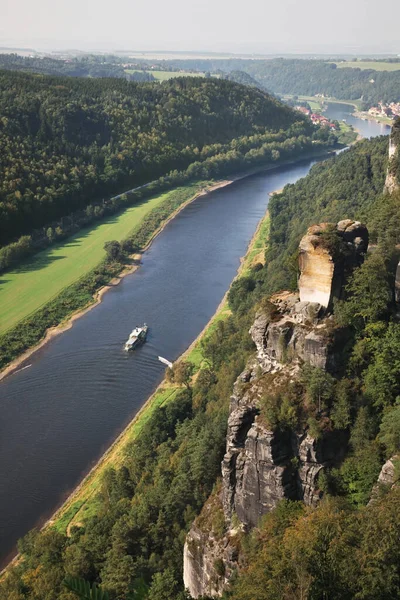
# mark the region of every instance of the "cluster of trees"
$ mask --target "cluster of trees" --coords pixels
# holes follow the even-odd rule
[[[24,57],[13,54],[0,55],[0,69],[8,69],[54,75],[64,75],[82,77],[107,77],[126,78],[132,81],[150,81],[155,79],[147,70],[156,65],[158,70],[214,73],[223,78],[254,87],[260,87],[276,94],[305,95],[322,94],[344,100],[353,100],[360,99],[369,107],[380,102],[400,101],[400,71],[379,71],[372,69],[338,67],[335,63],[322,60],[277,58],[270,60],[246,59],[183,59],[152,61],[138,60],[133,73],[127,74],[120,57],[112,56],[87,55],[62,60],[48,57]],[[388,59],[387,62],[398,62],[398,59]]]
[[[282,133],[298,122],[300,128],[291,135],[303,136],[312,134],[312,128],[301,116],[258,89],[241,86],[225,80],[194,78],[179,78],[163,83],[130,83],[122,80],[40,77],[3,70],[0,74],[0,152],[2,156],[0,171],[0,245],[4,244],[62,217],[123,189],[137,186],[162,176],[173,170],[183,170],[193,163],[193,176],[196,172],[198,163],[225,153],[228,161],[233,153],[257,149],[268,141],[273,142],[272,132],[278,132],[278,142],[292,136]]]
[[[221,71],[217,72],[217,75],[224,79],[225,79],[239,83],[243,85],[254,87],[262,88],[262,86],[259,82],[246,72],[238,70],[234,70],[227,73]]]
[[[244,543],[247,566],[233,584],[231,592],[224,597],[233,600],[285,600],[289,599],[316,600],[352,600],[356,598],[363,600],[382,600],[400,598],[399,566],[400,562],[400,489],[395,489],[366,509],[357,511],[347,502],[340,498],[330,498],[324,501],[317,510],[306,508],[300,503],[283,502],[278,508],[264,519],[262,524]]]

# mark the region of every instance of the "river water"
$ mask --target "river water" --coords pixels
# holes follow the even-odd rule
[[[386,135],[390,133],[390,126],[370,120],[363,120],[352,115],[354,109],[352,105],[337,103],[328,103],[326,111],[323,114],[331,119],[341,121],[345,119],[348,124],[353,126],[364,138],[369,138],[381,135]]]
[[[137,412],[162,379],[165,367],[157,360],[158,354],[173,361],[190,345],[214,313],[234,277],[251,238],[267,207],[269,193],[306,175],[315,160],[306,161],[249,177],[198,199],[188,206],[163,230],[143,257],[143,265],[105,295],[101,304],[74,323],[73,327],[36,352],[25,364],[31,366],[8,377],[0,385],[0,559],[3,564],[14,552],[17,539],[47,518],[75,486]],[[123,345],[133,327],[144,322],[150,326],[148,341],[133,353],[124,353]],[[377,126],[374,134],[379,135],[381,126]]]

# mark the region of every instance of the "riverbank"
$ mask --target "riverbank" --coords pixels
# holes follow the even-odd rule
[[[363,120],[368,120],[386,125],[390,126],[393,124],[394,120],[388,117],[372,116],[369,112],[356,110],[352,115]]]
[[[211,192],[239,180],[261,172],[267,172],[285,166],[291,165],[312,158],[328,157],[332,155],[332,150],[308,152],[304,156],[286,160],[279,163],[255,167],[222,180],[213,183],[209,182],[170,213],[149,236],[141,254],[136,254],[131,257],[133,264],[121,265],[119,272],[106,284],[95,290],[90,300],[86,300],[83,305],[65,314],[55,326],[47,327],[43,335],[21,353],[11,360],[0,372],[0,381],[17,370],[38,350],[44,346],[57,335],[71,328],[74,322],[100,303],[105,293],[120,282],[125,276],[135,271],[140,265],[140,260],[144,251],[148,249],[155,238],[176,215],[194,200]],[[32,321],[36,313],[31,316]]]
[[[126,446],[138,436],[144,424],[157,409],[173,399],[178,391],[183,388],[167,382],[165,378],[127,426],[63,504],[46,523],[43,528],[53,526],[60,532],[69,534],[71,527],[82,523],[86,517],[96,512],[96,502],[95,497],[100,485],[103,474],[108,467],[118,467],[121,462]],[[177,361],[184,360],[193,364],[195,378],[201,368],[204,358],[202,354],[202,343],[212,332],[220,320],[227,318],[231,314],[227,299],[229,290],[225,294],[213,317],[197,337]],[[259,223],[239,267],[236,278],[245,274],[265,253],[269,227],[269,218],[268,210]]]
[[[182,210],[189,204],[201,196],[228,185],[234,181],[234,177],[230,179],[222,180],[213,184],[207,184],[172,212],[152,234],[146,245],[140,253],[136,253],[130,256],[131,264],[124,266],[119,274],[97,290],[94,295],[92,300],[89,305],[80,308],[69,315],[57,326],[48,328],[43,339],[33,346],[28,349],[14,360],[0,372],[0,381],[17,370],[26,361],[36,352],[44,346],[56,336],[71,328],[75,321],[97,306],[102,300],[105,293],[120,283],[124,277],[136,271],[139,267],[143,254],[151,245],[154,240],[163,230],[168,223]]]

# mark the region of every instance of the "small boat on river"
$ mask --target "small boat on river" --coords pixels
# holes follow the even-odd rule
[[[148,327],[146,323],[141,327],[135,327],[130,334],[128,339],[125,344],[125,350],[128,351],[132,350],[136,347],[141,343],[143,343],[146,339],[148,331]]]

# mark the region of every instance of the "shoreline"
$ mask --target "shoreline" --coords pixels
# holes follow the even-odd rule
[[[259,167],[255,167],[241,174],[233,175],[226,179],[220,180],[209,186],[203,188],[180,206],[154,231],[142,252],[131,255],[130,258],[135,261],[135,264],[124,267],[119,275],[111,280],[107,285],[101,287],[95,294],[91,303],[83,308],[79,309],[73,313],[58,325],[47,330],[43,339],[33,346],[29,348],[5,367],[0,373],[0,382],[9,376],[19,371],[19,367],[34,354],[43,347],[55,337],[68,330],[72,327],[75,321],[100,304],[104,295],[113,287],[119,284],[123,278],[135,272],[140,266],[143,255],[150,247],[154,240],[164,229],[184,208],[197,199],[219,189],[227,186],[242,179],[249,177],[258,173],[267,172],[284,166],[288,166],[304,160],[326,156],[328,158],[334,154],[335,150],[326,150],[325,152],[304,154],[304,156],[286,160],[276,164]],[[31,365],[26,365],[25,368]]]
[[[75,525],[74,521],[82,509],[96,492],[97,488],[90,490],[90,486],[97,475],[98,476],[106,465],[113,464],[128,442],[133,429],[140,421],[147,411],[158,408],[157,401],[157,396],[162,391],[170,388],[171,392],[159,405],[163,405],[171,395],[181,388],[166,385],[166,379],[164,377],[137,412],[97,460],[82,477],[77,486],[66,496],[62,502],[43,523],[38,525],[41,531],[55,525],[56,521],[69,511],[74,504],[80,501],[79,495],[85,487],[88,487],[87,495],[82,504],[74,514],[67,525],[65,533],[69,538],[71,526]],[[199,344],[206,335],[211,325],[227,309],[227,299],[229,291],[233,283],[249,265],[245,264],[250,257],[263,224],[269,217],[268,206],[265,213],[260,219],[244,254],[240,259],[240,263],[235,276],[216,309],[214,313],[201,331],[186,349],[174,362],[185,360],[193,349]],[[19,563],[21,555],[17,554],[0,570],[0,577],[4,576],[9,568]],[[219,182],[208,191],[224,187],[243,177],[239,175],[236,180]],[[104,294],[111,286],[104,286],[100,291]],[[206,195],[207,191],[202,190],[195,196]],[[276,190],[269,193],[270,197],[282,190]],[[82,315],[93,307],[89,306]],[[163,227],[168,223],[164,222]],[[191,202],[194,198],[186,202]],[[139,264],[134,266],[138,268]]]
[[[172,219],[176,217],[186,206],[198,198],[211,192],[231,184],[236,180],[234,178],[220,181],[210,186],[205,187],[186,201],[172,213],[152,235],[149,241],[140,253],[136,253],[128,257],[135,262],[131,265],[126,265],[118,276],[114,277],[109,283],[99,288],[93,297],[93,301],[85,307],[71,314],[65,321],[54,327],[48,329],[43,339],[37,344],[26,350],[25,352],[15,359],[0,372],[0,382],[8,376],[19,370],[18,368],[31,356],[43,347],[55,337],[71,328],[75,321],[100,304],[104,295],[112,288],[119,284],[126,276],[132,274],[140,267],[142,256],[150,247],[155,238],[159,235]]]
[[[382,125],[382,124],[391,127],[394,121],[388,118],[383,118],[375,117],[371,115],[366,111],[361,111],[356,101],[352,100],[341,100],[331,97],[326,97],[322,98],[314,96],[307,96],[299,95],[298,98],[304,101],[312,101],[320,104],[321,110],[323,109],[325,103],[332,103],[348,105],[354,107],[353,116],[362,120],[369,120]],[[358,132],[357,128],[354,125],[354,129]],[[289,97],[293,97],[290,95],[283,95]]]
[[[166,380],[165,376],[139,410],[122,430],[111,444],[90,469],[80,482],[43,525],[41,529],[54,525],[55,521],[65,513],[77,499],[76,497],[85,485],[89,484],[91,479],[96,473],[97,470],[101,470],[103,464],[109,461],[114,451],[117,456],[119,451],[123,450],[124,444],[124,438],[128,435],[130,431],[143,415],[151,406],[160,390],[166,390]],[[200,343],[215,320],[223,311],[228,309],[227,304],[227,300],[228,294],[233,283],[242,273],[247,266],[246,259],[250,257],[251,252],[259,235],[262,225],[265,220],[269,218],[268,206],[265,213],[261,218],[247,247],[244,256],[240,258],[240,262],[235,276],[216,309],[214,313],[206,324],[196,337],[174,362],[175,363],[186,359],[192,350]],[[84,503],[78,510],[72,518],[67,527],[67,536],[70,526],[74,525],[73,521],[79,513]],[[178,386],[170,386],[171,394],[180,389]],[[87,502],[95,491],[94,489],[88,496],[85,502]],[[279,190],[269,193],[270,197],[280,191]]]

